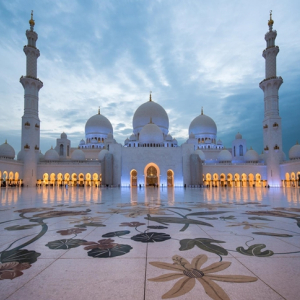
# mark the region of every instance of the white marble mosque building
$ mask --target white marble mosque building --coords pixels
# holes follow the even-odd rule
[[[176,139],[169,133],[169,118],[164,108],[152,100],[151,93],[149,100],[138,107],[133,116],[133,131],[131,136],[125,140],[124,144],[117,143],[113,136],[113,128],[108,118],[101,114],[100,110],[85,123],[85,139],[81,140],[78,146],[73,147],[65,132],[56,141],[56,147],[47,151],[44,155],[40,152],[40,121],[38,111],[39,98],[38,94],[43,84],[37,77],[37,60],[40,54],[36,46],[38,36],[34,29],[35,24],[32,15],[29,22],[30,28],[26,33],[28,43],[23,49],[26,56],[26,75],[19,79],[24,89],[24,114],[22,118],[21,149],[15,160],[15,150],[6,142],[0,146],[0,177],[2,185],[13,184],[29,186],[44,185],[62,185],[67,184],[73,186],[83,185],[94,186],[104,185],[115,186],[200,186],[200,185],[240,187],[251,186],[297,186],[300,178],[300,145],[296,144],[289,150],[289,160],[286,159],[282,149],[282,134],[278,103],[278,91],[283,81],[276,73],[276,57],[280,48],[274,44],[277,33],[273,28],[273,20],[270,14],[269,31],[264,35],[267,44],[263,54],[265,61],[265,78],[259,85],[264,94],[264,119],[262,123],[264,152],[259,155],[255,150],[247,148],[247,143],[240,133],[237,133],[230,149],[225,149],[221,140],[217,138],[217,126],[213,119],[202,112],[192,120],[189,127],[189,136],[184,144],[179,145]]]

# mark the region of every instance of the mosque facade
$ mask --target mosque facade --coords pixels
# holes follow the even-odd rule
[[[50,149],[43,155],[40,150],[39,90],[43,87],[43,83],[37,76],[37,60],[40,54],[36,44],[38,36],[34,29],[35,23],[31,14],[30,29],[26,31],[27,43],[23,49],[26,56],[26,75],[19,78],[24,90],[24,113],[22,117],[21,148],[15,160],[15,150],[6,142],[0,146],[0,178],[2,186],[13,184],[29,186],[44,185],[101,186],[179,186],[196,187],[201,185],[243,187],[249,186],[266,187],[298,186],[300,179],[300,145],[296,144],[289,150],[289,161],[282,150],[282,135],[278,91],[284,80],[276,74],[276,58],[280,48],[274,44],[277,33],[273,28],[272,14],[268,23],[269,31],[265,34],[266,48],[263,52],[265,63],[265,79],[258,84],[264,94],[264,117],[262,121],[263,139],[263,152],[259,155],[255,150],[247,148],[247,142],[240,133],[236,134],[229,149],[225,148],[221,140],[217,138],[217,126],[213,119],[202,112],[192,120],[189,127],[189,137],[181,146],[169,131],[169,118],[164,108],[152,99],[151,93],[148,101],[138,107],[133,116],[133,132],[121,145],[113,138],[113,127],[108,118],[99,111],[85,123],[85,137],[73,148],[65,132],[57,139],[55,149]]]

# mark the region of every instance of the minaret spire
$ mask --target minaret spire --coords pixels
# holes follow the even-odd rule
[[[150,92],[149,101],[152,101],[152,94],[151,96],[152,92],[151,90]]]
[[[268,22],[269,30],[270,31],[272,31],[273,26],[274,22],[272,19],[272,10],[270,10],[270,18]]]
[[[276,30],[273,30],[272,10],[270,13],[270,20],[268,21],[269,31],[265,34],[266,48],[263,52],[262,56],[265,58],[265,79],[258,85],[264,91],[264,110],[263,131],[264,149],[266,154],[267,174],[267,178],[269,186],[281,186],[280,168],[279,165],[281,161],[282,143],[282,139],[281,118],[279,114],[279,99],[278,92],[280,87],[283,82],[282,78],[277,76],[276,69],[276,58],[279,51],[279,47],[275,45],[275,41],[277,34]]]
[[[203,115],[203,107],[201,107],[201,115]]]
[[[30,28],[31,31],[34,31],[35,20],[34,22],[33,17],[33,9],[31,12],[31,19],[29,20]]]
[[[98,113],[100,116],[100,105],[98,109]]]
[[[43,85],[43,84],[37,77],[37,60],[40,54],[39,50],[36,47],[36,43],[38,36],[34,29],[33,11],[31,11],[31,19],[29,20],[30,30],[26,30],[26,36],[28,41],[23,50],[26,56],[26,75],[21,77],[20,81],[24,89],[24,113],[22,117],[22,128],[21,151],[23,151],[24,164],[23,167],[24,184],[30,186],[35,186],[37,178],[37,163],[39,158],[40,136],[40,123],[38,106],[39,100],[38,94]]]

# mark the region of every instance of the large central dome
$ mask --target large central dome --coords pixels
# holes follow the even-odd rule
[[[99,134],[104,135],[108,135],[109,133],[113,134],[113,128],[109,120],[99,112],[99,113],[91,117],[86,123],[85,128],[85,132],[86,136],[89,135],[97,135]]]
[[[152,118],[152,122],[158,126],[166,136],[168,133],[169,123],[169,119],[167,114],[163,107],[153,101],[152,102],[151,95],[150,96],[150,100],[147,102],[141,105],[135,112],[133,118],[133,130],[134,134],[140,133],[140,132],[144,126],[148,124],[150,120],[150,118]]]

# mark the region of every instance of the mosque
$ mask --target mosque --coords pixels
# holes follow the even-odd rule
[[[151,93],[148,101],[139,106],[133,114],[133,131],[130,137],[125,140],[123,145],[114,140],[112,123],[99,111],[87,121],[85,127],[85,137],[74,148],[64,131],[58,138],[54,149],[50,149],[43,155],[40,151],[40,122],[38,110],[39,100],[39,91],[43,86],[43,82],[37,78],[37,62],[40,52],[36,46],[38,36],[34,29],[35,23],[31,13],[30,29],[26,31],[27,43],[23,49],[26,56],[26,75],[19,78],[24,90],[24,114],[22,118],[21,149],[15,160],[15,150],[6,142],[0,146],[0,179],[2,187],[11,184],[30,186],[42,185],[51,186],[63,185],[78,186],[141,186],[176,186],[197,187],[203,184],[209,186],[248,187],[246,186],[266,187],[298,186],[300,179],[300,145],[296,144],[289,150],[289,160],[287,160],[282,150],[282,133],[278,102],[278,91],[284,80],[276,74],[276,58],[280,48],[274,44],[277,34],[273,27],[272,13],[268,22],[269,30],[265,35],[266,47],[262,54],[265,60],[265,79],[258,84],[264,94],[264,117],[262,121],[263,141],[263,152],[259,155],[255,150],[247,148],[247,142],[238,132],[233,140],[231,148],[226,149],[221,140],[217,138],[217,126],[212,118],[204,114],[204,110],[190,122],[187,141],[180,146],[169,130],[169,118],[164,108],[152,99]]]

